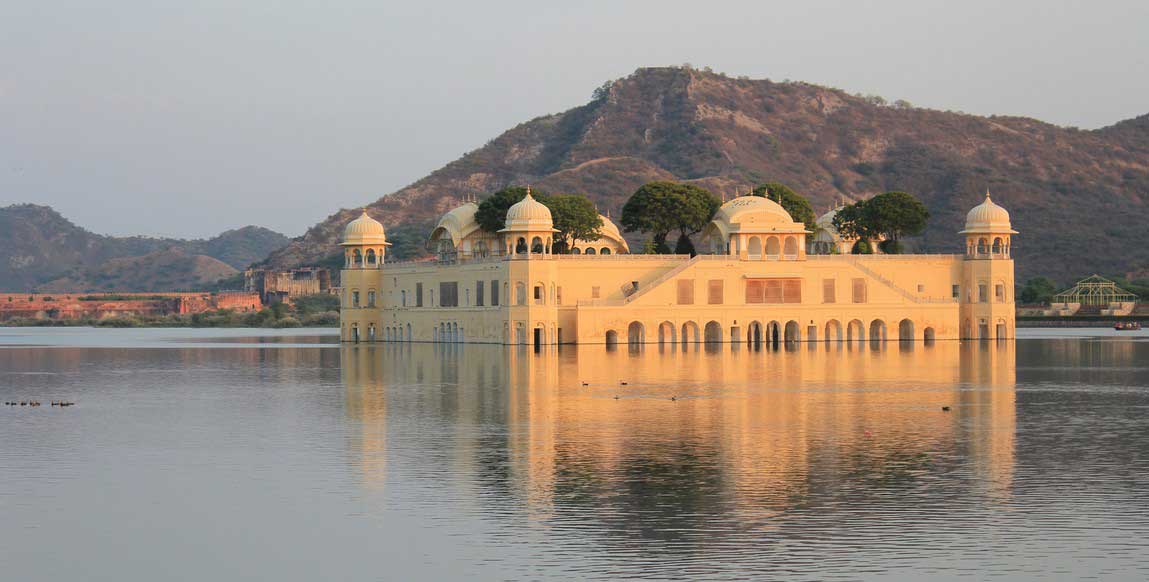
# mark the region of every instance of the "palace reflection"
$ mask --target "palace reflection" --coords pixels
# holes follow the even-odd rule
[[[346,345],[341,350],[347,414],[361,427],[352,447],[366,487],[385,489],[389,463],[441,463],[452,484],[513,499],[531,521],[574,518],[609,524],[614,531],[646,538],[677,539],[681,531],[716,526],[715,520],[740,527],[762,527],[814,503],[888,503],[891,492],[911,495],[927,486],[936,494],[1005,502],[1010,495],[1015,459],[1015,343],[939,343],[901,349],[897,346],[801,344],[795,349],[704,348],[607,351],[601,346],[550,348],[540,352],[497,346],[412,344]],[[969,475],[963,479],[930,480],[931,475],[958,471]],[[637,514],[658,516],[653,520],[632,518]]]

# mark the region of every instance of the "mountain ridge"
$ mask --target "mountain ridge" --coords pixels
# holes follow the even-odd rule
[[[286,236],[262,227],[248,226],[229,230],[209,239],[182,239],[137,236],[119,237],[96,234],[78,226],[50,207],[36,204],[14,204],[0,209],[0,289],[11,291],[46,289],[54,291],[163,291],[183,289],[229,275],[263,258],[289,241]],[[166,269],[166,274],[179,273],[178,277],[163,277],[140,266],[148,264]]]
[[[646,68],[603,86],[589,103],[519,124],[423,178],[367,205],[368,212],[388,226],[388,236],[416,254],[435,219],[467,195],[488,193],[510,184],[528,184],[545,190],[587,193],[603,211],[619,211],[626,198],[641,184],[658,178],[695,182],[729,198],[764,181],[781,181],[808,197],[819,212],[841,198],[858,199],[889,190],[906,190],[919,196],[934,214],[925,235],[913,241],[915,249],[931,252],[960,252],[963,216],[990,190],[1011,212],[1019,235],[1015,249],[1021,277],[1043,274],[1063,279],[1095,270],[1121,272],[1149,264],[1149,249],[1138,242],[1149,216],[1146,194],[1149,190],[1149,114],[1093,131],[1062,127],[1027,117],[975,115],[884,104],[879,100],[807,83],[733,78],[691,68]],[[269,257],[266,264],[279,267],[318,263],[335,252],[341,228],[358,210],[339,210]]]

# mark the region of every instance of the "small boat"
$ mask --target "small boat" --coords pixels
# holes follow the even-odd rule
[[[1118,331],[1137,331],[1142,329],[1140,322],[1135,321],[1131,322],[1119,322],[1114,325],[1114,329]]]

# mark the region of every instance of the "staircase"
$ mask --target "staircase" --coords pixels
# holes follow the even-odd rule
[[[924,301],[919,297],[907,291],[882,275],[866,266],[859,261],[855,261],[852,265],[865,274],[881,283],[913,303],[923,303]]]
[[[630,295],[625,297],[623,301],[624,304],[629,303],[641,297],[646,293],[662,284],[696,263],[700,260],[701,255],[696,255],[687,261],[673,268],[669,271],[645,286]]]

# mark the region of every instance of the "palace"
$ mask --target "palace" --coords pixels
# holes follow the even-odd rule
[[[1010,254],[1012,230],[1008,212],[988,197],[968,213],[964,230],[965,254],[895,255],[818,254],[848,252],[848,244],[835,234],[828,215],[818,220],[818,233],[810,233],[778,204],[763,197],[743,196],[724,203],[701,234],[699,256],[631,254],[617,227],[605,216],[599,241],[575,241],[572,254],[551,254],[555,230],[549,209],[529,195],[508,210],[504,228],[493,234],[481,229],[475,219],[477,205],[471,201],[445,214],[429,237],[437,254],[433,259],[407,262],[385,262],[388,243],[383,225],[365,213],[346,226],[343,243],[346,262],[342,275],[341,338],[351,342],[465,342],[544,345],[559,344],[638,344],[840,342],[845,341],[1011,339],[1015,331],[1014,266]]]

